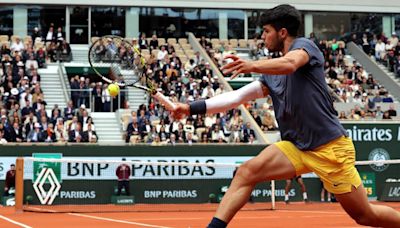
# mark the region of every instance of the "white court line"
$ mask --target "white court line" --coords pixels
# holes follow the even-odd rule
[[[21,227],[28,228],[33,228],[30,226],[26,225],[22,223],[20,223],[14,220],[8,218],[4,216],[0,215],[0,218],[5,220],[9,222],[19,226]]]
[[[119,223],[121,223],[135,225],[146,227],[159,228],[170,228],[172,227],[161,226],[148,224],[133,222],[128,221],[124,220],[114,219],[104,217],[94,216],[84,214],[76,213],[67,213],[70,215],[81,217],[91,218],[93,219],[109,221]]]
[[[347,214],[344,212],[324,211],[315,211],[299,210],[291,210],[279,209],[274,212],[283,212],[300,213],[307,213],[324,214],[331,214],[343,215]]]

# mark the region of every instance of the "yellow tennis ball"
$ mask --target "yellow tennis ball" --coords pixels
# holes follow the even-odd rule
[[[108,89],[110,96],[114,97],[118,95],[119,93],[120,88],[119,87],[117,84],[110,84],[108,87]]]

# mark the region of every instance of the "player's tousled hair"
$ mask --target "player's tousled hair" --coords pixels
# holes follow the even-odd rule
[[[287,30],[290,36],[296,37],[298,35],[298,31],[301,24],[301,13],[294,7],[290,5],[286,4],[282,4],[275,7],[264,12],[260,19],[261,26],[267,25],[271,25],[276,31],[278,31],[283,28]]]

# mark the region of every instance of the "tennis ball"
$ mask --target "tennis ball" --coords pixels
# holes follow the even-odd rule
[[[111,84],[108,86],[108,90],[110,94],[110,96],[114,97],[118,95],[119,93],[120,88],[119,87],[117,84]]]

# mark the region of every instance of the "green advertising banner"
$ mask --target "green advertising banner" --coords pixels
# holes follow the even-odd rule
[[[62,181],[61,174],[61,163],[52,162],[48,162],[34,161],[33,164],[33,177],[32,182],[34,183],[38,177],[40,173],[43,168],[51,168],[56,176],[59,183],[63,182]],[[59,153],[33,153],[32,156],[34,158],[38,158],[57,159],[61,159],[63,154]],[[46,183],[48,183],[48,180],[46,180]]]
[[[385,121],[377,122],[356,122],[354,121],[350,122],[346,121],[341,123],[347,131],[348,135],[352,138],[356,151],[356,161],[383,161],[395,159],[400,159],[400,123],[392,121],[384,122]],[[381,196],[386,180],[391,178],[398,179],[400,168],[400,164],[390,164],[379,163],[371,165],[357,165],[357,168],[360,173],[374,173],[375,177],[375,187],[376,189],[375,196]],[[367,176],[368,181],[371,176]]]
[[[373,172],[361,172],[359,173],[365,189],[367,193],[368,198],[372,199],[376,199],[376,188],[375,173]]]

